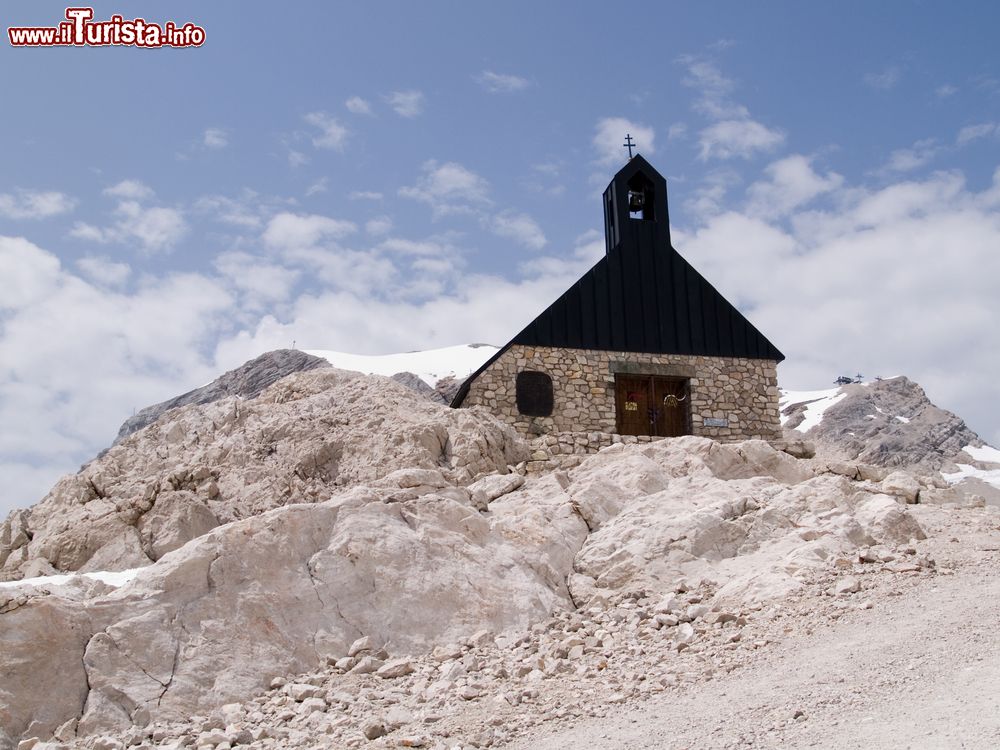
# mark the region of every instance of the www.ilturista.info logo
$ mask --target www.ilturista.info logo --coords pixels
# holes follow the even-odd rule
[[[206,37],[205,29],[190,22],[181,25],[168,21],[161,25],[139,18],[127,20],[120,15],[112,15],[109,21],[93,22],[94,12],[91,7],[70,7],[65,10],[66,21],[50,27],[8,27],[8,34],[11,45],[17,47],[62,46],[131,46],[148,48],[171,47],[194,47],[203,45]]]

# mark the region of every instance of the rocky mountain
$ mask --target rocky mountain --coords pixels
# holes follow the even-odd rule
[[[316,365],[278,379],[254,397],[229,395],[173,408],[55,487],[38,506],[12,514],[0,527],[0,563],[6,583],[0,583],[0,747],[71,748],[180,747],[483,747],[504,745],[518,723],[488,724],[491,715],[575,716],[587,709],[564,696],[607,694],[614,703],[684,686],[689,674],[724,673],[769,643],[758,634],[781,629],[783,612],[833,612],[869,584],[867,576],[936,576],[933,533],[962,534],[942,518],[970,516],[987,534],[997,523],[996,510],[967,476],[946,478],[932,465],[951,470],[965,454],[976,472],[1000,468],[989,448],[978,448],[957,428],[906,466],[865,462],[866,445],[852,457],[826,421],[848,398],[887,416],[942,425],[936,414],[901,410],[916,403],[912,385],[863,387],[785,405],[791,431],[797,423],[820,446],[815,458],[797,458],[760,440],[726,445],[695,437],[613,445],[573,466],[526,473],[533,446],[482,409],[454,410],[391,379]],[[878,445],[884,431],[874,430],[867,439]]]
[[[921,387],[904,376],[867,383],[847,384],[834,389],[804,393],[785,392],[781,400],[783,424],[787,429],[802,433],[819,447],[820,451],[847,459],[880,466],[918,467],[931,471],[944,469],[954,471],[957,463],[972,463],[972,457],[962,451],[967,446],[980,447],[985,444],[981,437],[969,428],[960,417],[931,403]]]
[[[163,402],[143,408],[123,423],[114,442],[118,443],[126,437],[152,423],[169,410],[192,404],[208,404],[227,397],[253,399],[273,383],[291,373],[330,366],[326,360],[300,351],[287,349],[268,352],[221,376],[210,383]]]
[[[220,525],[288,504],[321,502],[345,487],[378,481],[398,470],[438,469],[454,482],[468,482],[481,473],[503,471],[527,457],[528,447],[510,428],[485,414],[446,408],[387,378],[373,378],[331,368],[325,365],[291,375],[272,385],[256,398],[229,396],[204,404],[191,404],[168,410],[154,423],[124,439],[75,475],[64,477],[34,508],[14,512],[0,527],[0,579],[73,571],[118,570],[149,564],[168,552]]]
[[[222,375],[210,383],[163,402],[146,407],[125,421],[120,428],[114,444],[157,420],[166,412],[190,404],[208,404],[227,397],[253,399],[276,381],[292,373],[330,366],[363,373],[385,375],[433,400],[449,404],[463,380],[496,351],[495,347],[483,343],[395,355],[373,356],[353,355],[330,351],[306,352],[286,349],[267,352]]]

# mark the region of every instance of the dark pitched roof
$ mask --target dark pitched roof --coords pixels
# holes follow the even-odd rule
[[[608,252],[590,270],[464,382],[452,402],[454,408],[462,404],[472,382],[514,344],[529,346],[648,353],[737,357],[782,361],[785,356],[670,245],[666,206],[666,181],[639,155],[617,174],[605,194],[605,217]],[[640,183],[646,186],[647,199],[656,199],[655,207],[663,213],[650,219],[629,218],[629,195]]]

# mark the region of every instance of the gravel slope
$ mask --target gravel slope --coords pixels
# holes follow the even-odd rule
[[[926,550],[935,556],[940,573],[929,578],[902,574],[868,580],[848,609],[830,623],[821,597],[800,602],[776,627],[778,641],[763,649],[742,669],[628,706],[613,706],[611,712],[558,728],[535,728],[507,747],[523,750],[566,748],[852,748],[992,748],[1000,746],[1000,521],[995,513],[980,509],[948,510],[917,507],[921,523],[933,530]]]

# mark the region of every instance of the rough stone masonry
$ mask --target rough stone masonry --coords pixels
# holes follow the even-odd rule
[[[526,435],[539,435],[557,432],[616,433],[615,374],[632,373],[688,378],[692,434],[728,442],[754,438],[768,440],[778,439],[781,435],[776,368],[777,362],[763,359],[618,352],[524,346],[514,344],[472,382],[463,406],[482,405]],[[527,417],[518,411],[515,389],[517,373],[527,370],[543,372],[552,377],[554,398],[551,417]]]

